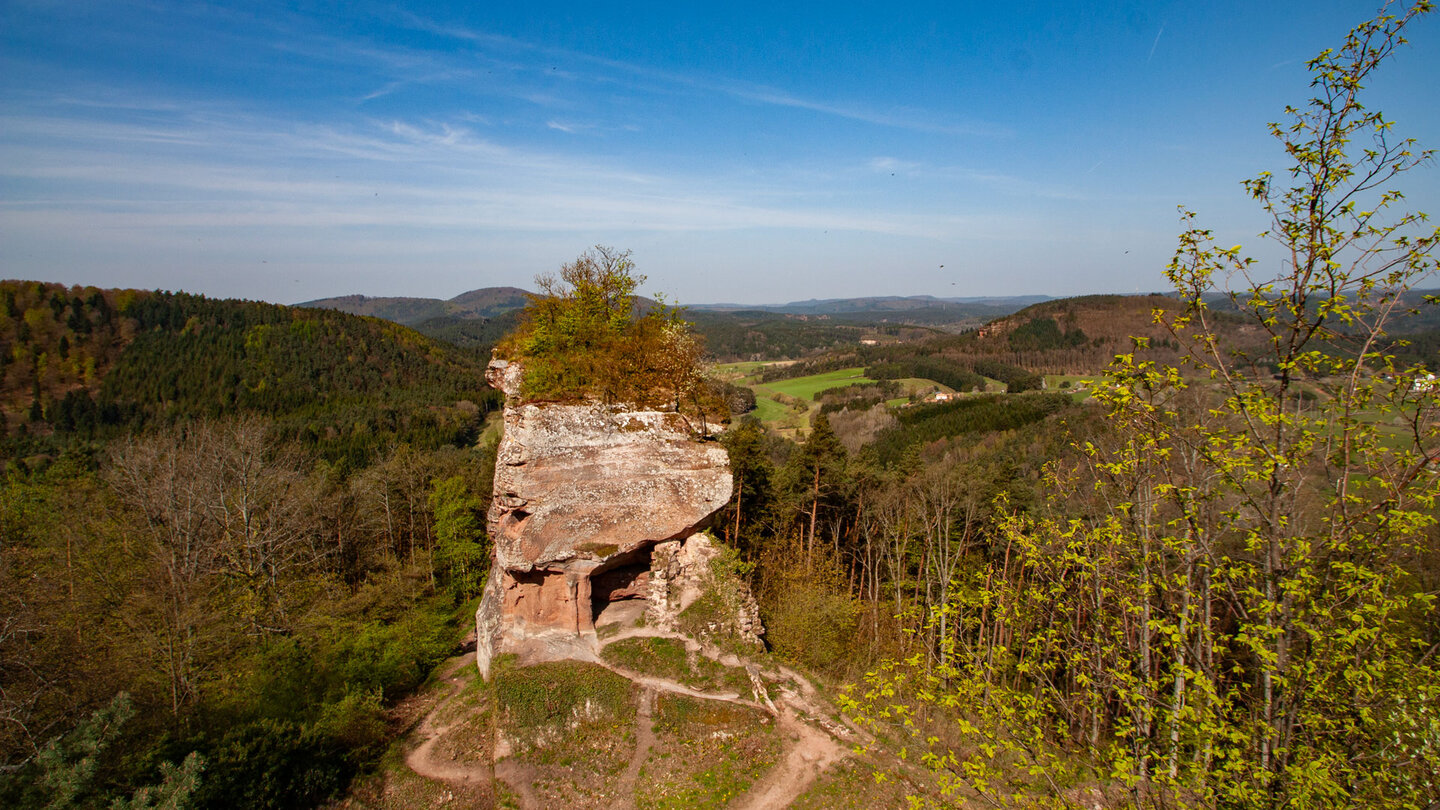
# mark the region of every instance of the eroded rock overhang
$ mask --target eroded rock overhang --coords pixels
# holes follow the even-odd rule
[[[647,561],[655,544],[686,540],[700,530],[731,497],[732,481],[726,452],[718,442],[701,437],[683,416],[674,412],[638,411],[597,403],[524,403],[518,395],[522,371],[518,364],[497,360],[487,370],[487,381],[506,392],[504,435],[497,451],[494,496],[487,521],[496,556],[477,617],[477,664],[485,675],[496,654],[514,652],[526,660],[593,659],[596,653],[592,576]],[[614,585],[602,580],[602,591],[614,595]]]

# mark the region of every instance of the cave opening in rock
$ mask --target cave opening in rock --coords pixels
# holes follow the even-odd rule
[[[593,623],[597,627],[608,624],[634,625],[644,615],[648,602],[653,545],[647,544],[635,550],[616,556],[592,572],[590,578],[590,592]]]

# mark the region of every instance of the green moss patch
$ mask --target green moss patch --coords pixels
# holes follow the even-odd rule
[[[564,661],[517,667],[507,661],[501,661],[495,676],[495,696],[497,708],[501,715],[501,727],[521,740],[550,732],[559,732],[578,724],[616,725],[632,723],[635,712],[634,688],[628,680],[597,665],[582,662]]]
[[[608,557],[616,553],[620,550],[620,546],[612,543],[608,544],[599,544],[583,543],[576,546],[576,550],[593,554],[598,558],[603,559]]]
[[[516,668],[511,661],[501,661],[494,678],[498,722],[513,755],[532,772],[534,791],[547,807],[607,807],[618,801],[623,776],[635,746],[636,689],[628,680],[592,663],[563,661]]]
[[[605,661],[620,667],[645,674],[682,681],[691,675],[686,659],[687,655],[683,641],[670,638],[637,637],[615,642],[605,647],[600,655]]]
[[[676,681],[697,690],[748,696],[752,689],[747,673],[742,668],[726,666],[709,658],[688,653],[683,642],[677,639],[638,637],[623,640],[607,646],[602,653],[604,660],[619,667],[644,674]]]

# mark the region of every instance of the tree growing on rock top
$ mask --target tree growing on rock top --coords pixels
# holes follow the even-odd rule
[[[703,341],[681,316],[681,309],[663,303],[642,301],[634,293],[646,276],[636,274],[630,251],[598,245],[561,267],[559,275],[544,274],[535,278],[541,293],[529,295],[520,326],[496,348],[497,356],[521,362],[524,372],[522,396],[531,401],[572,401],[590,399],[645,408],[662,408],[708,419],[725,419],[729,413],[723,400],[703,374]]]

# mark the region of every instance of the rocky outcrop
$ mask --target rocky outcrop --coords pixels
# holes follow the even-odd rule
[[[595,617],[613,601],[651,598],[654,593],[656,544],[685,545],[731,497],[732,483],[726,451],[718,442],[699,435],[682,415],[673,412],[637,411],[595,403],[569,404],[523,402],[518,395],[522,372],[518,364],[495,360],[487,371],[487,381],[506,392],[503,436],[497,452],[494,495],[487,523],[496,554],[477,619],[477,663],[487,678],[491,659],[501,653],[517,653],[523,660],[596,659]]]
[[[749,645],[764,648],[760,638],[764,631],[760,620],[758,603],[740,578],[717,569],[715,562],[722,552],[705,534],[698,534],[685,541],[669,541],[657,544],[653,550],[651,568],[646,579],[648,584],[646,624],[664,631],[690,631],[707,641],[729,636]],[[681,615],[706,595],[710,598],[709,609],[696,616],[690,627],[682,627]]]

